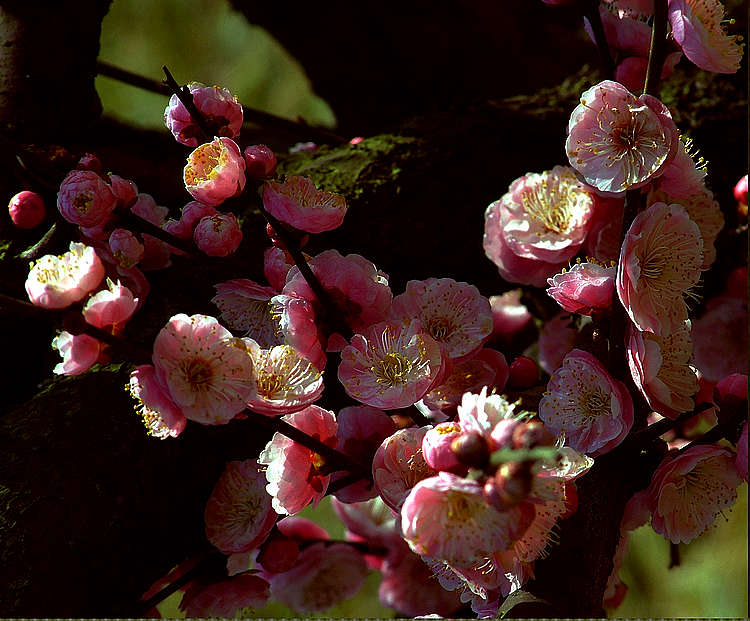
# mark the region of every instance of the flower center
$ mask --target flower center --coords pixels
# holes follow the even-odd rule
[[[272,399],[278,395],[283,391],[284,383],[284,379],[282,376],[272,373],[267,373],[260,371],[256,381],[258,394],[267,399]]]
[[[207,390],[213,374],[211,367],[206,361],[196,358],[182,363],[182,369],[186,382],[193,390],[201,392]]]
[[[449,319],[445,317],[438,317],[430,321],[428,325],[428,330],[431,336],[437,341],[444,342],[452,334],[455,329],[455,327]]]
[[[408,375],[412,368],[412,364],[410,360],[403,355],[395,352],[389,352],[371,369],[375,374],[377,383],[384,383],[392,386],[398,384],[402,384],[406,383]]]
[[[544,178],[539,185],[523,192],[521,200],[524,208],[529,217],[539,222],[549,231],[559,234],[563,234],[567,232],[573,219],[574,213],[574,206],[582,192],[569,184],[553,178]]]
[[[220,165],[220,161],[222,150],[221,146],[211,143],[207,143],[199,147],[193,151],[185,168],[184,173],[185,182],[189,185],[195,185],[208,180],[215,169]]]

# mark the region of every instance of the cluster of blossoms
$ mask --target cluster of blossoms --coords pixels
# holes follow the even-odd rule
[[[485,212],[484,251],[506,282],[545,289],[562,310],[542,327],[537,343],[509,362],[503,352],[536,327],[518,289],[487,298],[473,285],[446,277],[411,280],[394,296],[387,275],[365,257],[329,249],[310,257],[300,252],[309,236],[342,226],[348,207],[345,197],[317,188],[312,180],[298,174],[276,179],[276,155],[264,145],[238,147],[243,108],[225,88],[188,84],[198,120],[175,94],[163,116],[176,140],[192,149],[182,175],[191,198],[177,219],[131,181],[103,172],[98,158],[87,154],[61,183],[57,203],[61,217],[79,227],[81,238],[63,256],[44,255],[31,268],[25,288],[33,305],[74,314],[105,336],[118,337],[150,291],[142,270],[166,269],[190,240],[208,257],[227,257],[243,242],[236,215],[217,209],[230,199],[256,192],[268,217],[272,246],[263,254],[265,283],[240,277],[214,284],[217,315],[175,313],[156,336],[150,363],[134,368],[127,386],[150,436],[176,439],[188,424],[221,425],[255,416],[277,430],[256,459],[228,462],[205,507],[205,537],[226,560],[226,575],[196,578],[185,587],[181,608],[187,615],[231,615],[275,599],[302,613],[321,612],[358,591],[371,568],[381,571],[380,600],[407,615],[451,615],[468,604],[480,617],[494,617],[504,599],[534,577],[534,565],[554,544],[557,525],[578,510],[576,480],[628,439],[632,429],[672,419],[669,450],[647,487],[630,500],[603,605],[615,608],[627,589],[617,576],[631,529],[650,520],[654,530],[675,543],[695,540],[736,500],[736,488],[747,475],[747,423],[725,434],[732,443],[688,444],[701,424],[725,421],[747,401],[746,266],[731,275],[724,293],[706,303],[703,316],[691,320],[688,306],[702,273],[711,268],[724,219],[689,140],[680,134],[666,105],[650,94],[634,95],[644,82],[652,3],[630,0],[602,0],[599,11],[604,30],[617,55],[616,77],[585,90],[569,119],[566,145],[567,165],[519,177]],[[681,49],[666,56],[665,77],[682,54],[707,71],[736,71],[742,49],[720,26],[723,10],[715,0],[669,0],[670,41]],[[52,343],[64,358],[54,372],[73,376],[109,358],[108,346],[84,330],[60,333]],[[347,541],[332,541],[325,530],[297,514],[329,494],[346,527]],[[32,228],[46,217],[38,196],[22,192],[11,200],[10,213],[19,227]],[[326,369],[355,403],[332,410],[321,405]],[[590,333],[615,321],[624,330],[609,329],[610,352],[624,351],[620,364],[605,359]],[[698,421],[682,417],[699,403],[710,404]],[[619,367],[627,372],[640,395],[631,394]],[[747,206],[746,180],[737,197]],[[151,226],[136,231],[138,218]]]

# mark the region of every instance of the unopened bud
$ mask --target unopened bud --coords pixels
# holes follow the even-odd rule
[[[249,179],[258,180],[263,180],[273,177],[275,173],[277,162],[275,154],[268,146],[262,145],[254,145],[246,147],[243,153],[246,164],[246,174]]]
[[[477,468],[483,468],[488,464],[490,453],[490,449],[487,442],[483,436],[476,432],[463,433],[452,441],[451,448],[459,461],[467,466]]]
[[[299,555],[299,543],[293,539],[284,537],[279,537],[270,539],[261,546],[257,561],[265,570],[271,573],[282,573],[290,570],[295,564]]]
[[[538,380],[539,373],[537,364],[531,359],[525,356],[519,356],[513,361],[509,367],[509,376],[508,383],[509,387],[517,389],[523,389],[533,386]]]
[[[539,446],[550,446],[554,444],[555,438],[553,435],[541,422],[534,420],[520,425],[514,430],[512,439],[513,447],[517,449],[526,448],[533,448]]]
[[[44,219],[46,214],[46,209],[43,201],[40,195],[31,191],[22,191],[12,197],[8,207],[10,216],[15,226],[22,229],[32,229],[39,225]]]

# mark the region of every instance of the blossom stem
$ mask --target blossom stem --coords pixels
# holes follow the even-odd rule
[[[342,137],[326,129],[310,125],[302,121],[297,122],[242,105],[244,121],[254,123],[260,126],[276,128],[302,140],[314,139],[318,142],[326,144],[342,144],[347,141]],[[170,87],[163,83],[110,64],[103,61],[97,61],[97,71],[99,75],[105,76],[144,90],[164,95],[170,95],[173,91]]]
[[[346,454],[328,446],[318,439],[303,432],[280,418],[266,416],[249,410],[244,411],[250,420],[268,429],[281,434],[305,447],[324,458],[330,471],[342,470],[351,472],[369,480],[372,478],[370,470],[350,456]]]
[[[644,445],[652,441],[684,422],[713,408],[714,404],[702,403],[692,410],[681,414],[675,419],[664,418],[631,435],[628,442]]]
[[[197,258],[194,245],[184,240],[177,237],[127,209],[118,209],[116,213],[121,222],[117,224],[123,224],[125,228],[148,234],[184,252],[189,258],[193,259]]]
[[[599,11],[599,0],[584,0],[582,9],[585,18],[589,21],[599,53],[605,79],[614,80],[615,74],[615,66],[612,58]]]
[[[648,62],[643,94],[648,94],[657,97],[659,96],[660,80],[666,54],[666,48],[668,0],[654,0],[654,15]]]

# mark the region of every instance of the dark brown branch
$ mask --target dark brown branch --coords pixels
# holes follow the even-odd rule
[[[643,94],[648,94],[657,97],[659,96],[661,74],[666,55],[667,14],[668,0],[654,0],[654,14],[648,64]]]
[[[211,141],[213,137],[213,132],[205,120],[203,116],[198,110],[194,102],[192,94],[187,86],[180,87],[165,65],[162,68],[166,77],[164,82],[169,89],[175,94],[185,107],[188,112],[203,134],[203,142]]]
[[[599,12],[599,0],[584,0],[583,5],[583,11],[585,18],[587,18],[591,27],[599,53],[603,71],[606,79],[614,80],[615,76],[615,66],[612,58]]]

